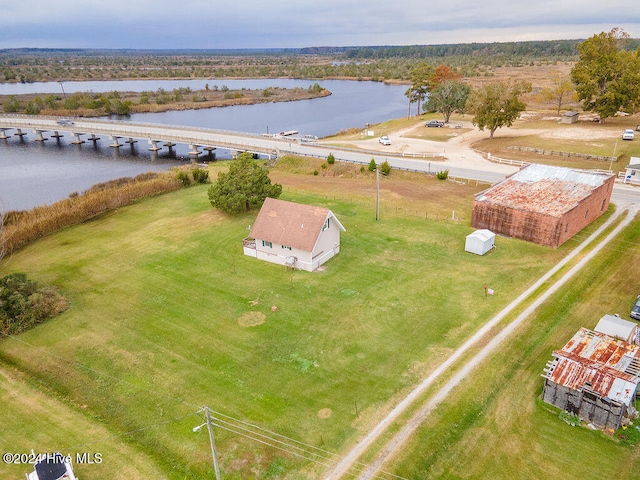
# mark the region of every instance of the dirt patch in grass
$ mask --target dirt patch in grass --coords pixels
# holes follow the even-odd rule
[[[240,317],[238,320],[238,325],[245,327],[251,327],[259,325],[264,323],[266,318],[265,314],[261,312],[248,312]]]
[[[332,414],[332,410],[329,408],[323,408],[318,411],[318,417],[322,419],[326,419],[330,418]]]
[[[613,138],[617,138],[619,135],[618,128],[614,131],[601,129],[597,130],[590,128],[579,127],[577,128],[552,130],[542,133],[541,138],[556,139],[581,140],[595,140]]]

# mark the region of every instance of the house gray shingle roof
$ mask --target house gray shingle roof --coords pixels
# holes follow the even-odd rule
[[[262,207],[250,232],[252,238],[263,240],[308,251],[312,251],[328,217],[337,222],[337,226],[343,231],[345,230],[330,209],[320,207],[295,203],[271,198],[267,198]]]

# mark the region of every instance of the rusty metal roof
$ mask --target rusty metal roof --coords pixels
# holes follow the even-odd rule
[[[637,386],[640,381],[640,346],[616,339],[605,334],[581,328],[563,348],[553,353],[555,359],[546,375],[550,380],[573,390],[578,390],[586,386],[603,396],[629,405],[635,393]]]
[[[603,184],[611,175],[595,173],[554,166],[531,164],[485,191],[476,195],[476,200],[501,206],[558,217],[571,210],[583,199],[589,196],[593,190]]]

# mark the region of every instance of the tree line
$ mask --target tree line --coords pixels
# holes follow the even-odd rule
[[[622,29],[615,28],[608,32],[603,32],[577,44],[578,58],[569,76],[555,76],[552,80],[552,86],[545,89],[542,93],[545,98],[554,102],[559,114],[564,102],[574,97],[581,102],[583,110],[596,113],[601,123],[621,111],[631,114],[640,111],[640,49]],[[453,112],[472,112],[474,116],[472,121],[480,130],[489,129],[491,139],[498,128],[511,125],[527,107],[521,98],[532,90],[531,82],[516,80],[489,83],[474,89],[464,83],[459,72],[446,65],[441,65],[436,68],[424,61],[418,61],[411,70],[411,85],[405,94],[409,100],[409,108],[413,102],[418,103],[418,115],[421,104],[426,111],[441,113],[447,123]],[[637,47],[633,51],[629,45]]]
[[[417,60],[423,60],[435,67],[444,61],[467,77],[481,75],[484,67],[519,66],[534,63],[550,63],[574,61],[578,58],[580,40],[541,41],[397,46],[344,47],[314,47],[298,49],[218,50],[187,51],[173,50],[154,50],[6,49],[0,50],[0,82],[18,82],[154,78],[224,78],[237,77],[254,78],[263,77],[310,78],[359,78],[371,80],[409,80],[412,65]],[[636,50],[640,44],[639,39],[628,39],[626,47],[630,52]]]

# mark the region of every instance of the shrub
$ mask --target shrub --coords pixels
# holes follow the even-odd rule
[[[16,334],[27,330],[66,310],[68,306],[68,301],[49,286],[42,286],[34,281],[28,279],[26,273],[13,273],[0,279],[0,330],[6,334]]]
[[[391,166],[389,165],[388,161],[385,160],[381,165],[380,168],[380,172],[384,175],[386,176],[390,174],[391,170]]]
[[[180,170],[177,174],[177,178],[182,185],[185,186],[189,186],[191,183],[191,178],[188,173],[182,170]]]
[[[331,153],[330,153],[327,158],[327,162],[329,165],[333,165],[335,162],[335,156]]]
[[[574,413],[571,413],[566,411],[562,411],[559,415],[559,418],[565,422],[566,423],[572,426],[579,426],[581,425],[581,421],[578,415]]]
[[[316,176],[319,174],[319,173],[317,169],[313,171],[313,175]]]
[[[447,168],[446,170],[442,170],[436,173],[436,178],[440,180],[446,180],[448,177],[449,171]]]
[[[203,169],[199,168],[195,168],[197,169],[192,170],[192,173],[193,179],[195,183],[204,184],[209,182],[209,174],[208,170]]]
[[[278,184],[271,184],[267,169],[261,166],[253,160],[251,152],[243,152],[231,164],[228,171],[219,173],[217,179],[208,189],[208,196],[212,206],[230,214],[241,214],[253,209],[259,209],[267,197],[278,198],[282,192],[282,186]]]
[[[360,167],[360,172],[363,173],[366,171],[365,167],[366,166],[362,165]]]
[[[14,113],[19,111],[21,107],[21,103],[19,101],[16,97],[12,95],[4,102],[3,107],[4,112],[9,113]]]
[[[368,169],[371,172],[376,171],[377,167],[376,163],[374,158],[372,158],[369,164]]]
[[[321,166],[321,168],[324,169],[322,170],[327,169],[327,165],[326,163],[322,163]]]

